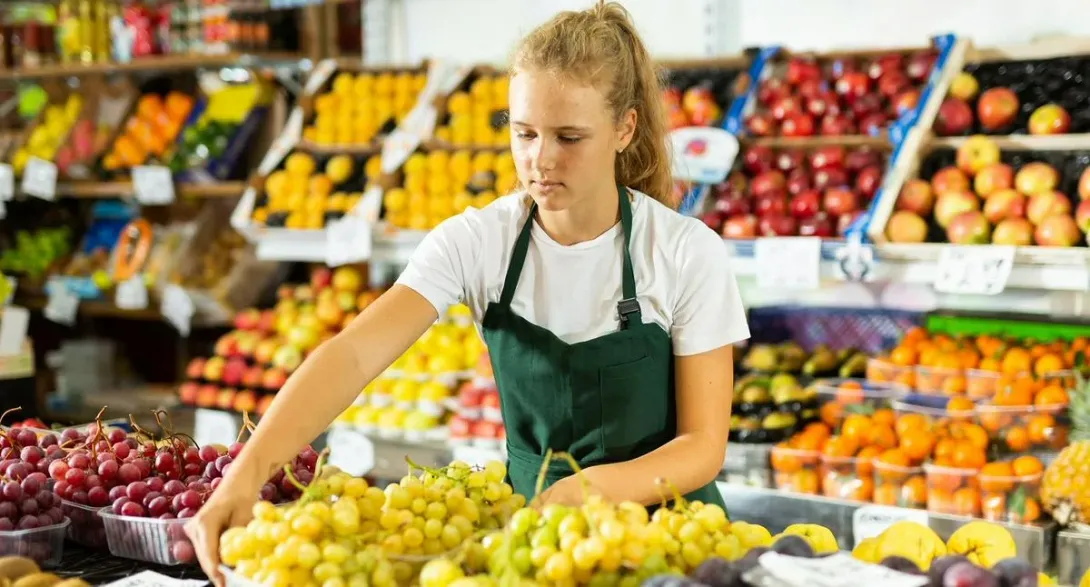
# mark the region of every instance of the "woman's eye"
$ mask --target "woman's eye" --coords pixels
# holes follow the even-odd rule
[[[581,140],[581,137],[567,137],[561,136],[560,139],[562,142],[572,144],[570,143],[575,143]]]
[[[529,133],[521,132],[517,132],[516,130],[516,135],[518,139],[524,140],[528,140],[533,138],[533,135]]]

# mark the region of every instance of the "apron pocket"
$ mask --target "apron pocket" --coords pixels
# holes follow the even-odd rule
[[[646,356],[635,361],[601,368],[599,381],[602,406],[602,441],[607,453],[615,449],[626,448],[658,435],[667,428],[666,415],[673,410],[667,410],[669,370],[662,370],[654,357]]]

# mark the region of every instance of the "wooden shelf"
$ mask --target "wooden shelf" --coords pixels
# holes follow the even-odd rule
[[[58,184],[56,192],[58,197],[89,199],[106,199],[130,196],[134,193],[131,181],[117,181],[115,182],[83,182]],[[200,198],[233,198],[240,197],[246,188],[246,183],[241,181],[234,181],[209,184],[177,184],[175,188],[177,197]]]
[[[164,318],[157,308],[151,308],[140,310],[129,310],[120,308],[111,302],[99,300],[82,300],[79,305],[79,314],[90,317],[101,318],[119,318],[131,320],[152,321],[159,321]],[[47,298],[39,296],[27,297],[17,296],[15,304],[26,308],[32,311],[43,311],[47,304]]]
[[[298,53],[271,53],[251,54],[228,53],[217,55],[167,55],[139,58],[127,63],[55,64],[32,68],[0,70],[0,81],[35,79],[126,73],[137,73],[233,66],[258,68],[271,65],[298,62],[304,58]]]

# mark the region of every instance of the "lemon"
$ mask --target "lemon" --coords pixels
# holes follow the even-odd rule
[[[333,186],[332,180],[326,174],[319,174],[311,177],[308,186],[308,193],[312,195],[323,197],[327,196],[332,192]]]
[[[428,230],[433,227],[430,219],[425,213],[410,213],[406,227],[407,229],[425,231],[423,230]]]
[[[338,101],[337,96],[330,94],[324,94],[316,97],[314,101],[314,111],[319,117],[324,115],[331,114],[338,108]]]
[[[318,132],[317,128],[313,126],[309,126],[304,129],[302,136],[304,140],[312,142],[317,142],[317,138]]]
[[[499,108],[506,108],[508,104],[509,94],[509,78],[506,76],[497,76],[492,81],[492,99],[495,106]]]
[[[334,184],[341,184],[348,180],[354,170],[353,161],[350,155],[337,155],[331,158],[326,165],[325,169],[325,173]]]
[[[455,372],[460,370],[461,364],[461,358],[453,354],[438,354],[427,359],[427,372],[434,374],[439,374]]]
[[[494,144],[495,140],[495,132],[490,128],[486,127],[486,128],[476,130],[473,134],[473,144],[480,146],[490,146]]]
[[[507,128],[501,128],[495,132],[493,145],[500,147],[505,147],[510,146],[511,134]]]
[[[374,86],[374,76],[369,73],[360,73],[356,75],[353,85],[353,92],[357,98],[364,97],[372,97]]]
[[[333,93],[340,96],[350,97],[353,92],[354,86],[354,79],[352,75],[348,73],[340,73],[334,80],[332,87]]]
[[[414,153],[408,157],[403,165],[403,169],[406,175],[421,173],[427,168],[427,157],[421,153]]]
[[[458,214],[473,206],[474,201],[475,201],[473,196],[467,192],[464,191],[456,193],[451,200],[451,206],[453,214]]]
[[[419,399],[438,402],[451,396],[452,392],[447,386],[437,381],[432,380],[422,385],[419,390]]]
[[[449,97],[447,103],[448,112],[453,115],[466,113],[471,109],[472,101],[468,93],[462,92],[454,92]]]
[[[415,173],[413,174],[407,174],[403,183],[403,187],[410,193],[427,193],[426,173]]]
[[[288,174],[305,177],[309,176],[315,171],[315,163],[313,158],[307,154],[298,152],[293,152],[287,159],[285,163],[285,169]]]
[[[401,211],[399,212],[391,212],[387,214],[386,219],[389,224],[398,228],[408,228],[410,215],[407,211]]]
[[[491,80],[486,77],[480,77],[473,82],[470,87],[470,94],[475,101],[487,100],[491,97]]]
[[[375,80],[374,91],[378,96],[388,96],[393,93],[394,85],[394,74],[391,72],[383,72],[378,74]]]
[[[436,129],[435,134],[436,140],[449,143],[452,142],[452,138],[451,129],[445,126]]]
[[[403,189],[399,188],[395,188],[388,191],[384,194],[383,201],[387,211],[395,213],[405,210],[408,204],[408,193]]]
[[[382,172],[382,163],[380,155],[375,155],[367,160],[364,167],[366,179],[372,180],[378,177]]]
[[[374,425],[377,421],[380,414],[380,410],[374,406],[370,405],[361,406],[355,414],[353,422],[358,425]]]
[[[472,169],[474,173],[488,172],[493,171],[497,157],[495,153],[490,151],[482,151],[477,153],[473,160]]]
[[[415,402],[419,397],[421,385],[410,379],[400,379],[391,388],[390,393],[395,401],[402,402]]]
[[[506,173],[496,177],[495,188],[496,194],[508,194],[514,191],[518,185],[518,181],[517,176],[513,173]]]
[[[428,182],[427,191],[431,196],[439,196],[448,195],[451,191],[451,177],[445,173],[437,173],[430,176],[430,181]]]
[[[421,354],[415,353],[411,353],[404,357],[404,362],[401,369],[408,374],[412,375],[425,373],[426,363],[425,359]]]
[[[405,411],[393,406],[382,409],[376,418],[376,425],[383,428],[400,428],[406,415]]]
[[[496,197],[495,193],[490,191],[483,191],[475,197],[474,207],[479,208],[484,208],[495,201]]]
[[[429,198],[421,192],[412,191],[408,192],[407,211],[411,214],[425,214],[429,208]]]

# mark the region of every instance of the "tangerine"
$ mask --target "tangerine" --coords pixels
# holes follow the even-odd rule
[[[1068,402],[1068,395],[1064,389],[1059,384],[1051,383],[1039,390],[1033,400],[1033,404],[1037,406],[1066,406]]]
[[[860,449],[856,456],[856,471],[859,476],[869,477],[873,475],[874,468],[873,463],[874,459],[878,457],[883,451],[875,446],[868,446]]]
[[[947,412],[971,412],[975,407],[975,402],[966,397],[960,396],[958,397],[953,397],[947,402],[946,409]]]
[[[1004,439],[1009,449],[1015,452],[1020,452],[1028,450],[1031,446],[1030,439],[1028,432],[1023,426],[1013,426],[1007,430]]]
[[[955,513],[962,515],[978,515],[981,507],[979,492],[975,488],[969,487],[964,487],[954,492],[954,501]]]
[[[795,473],[793,482],[795,491],[801,493],[814,495],[818,494],[820,481],[817,472],[811,469],[803,469]]]
[[[899,487],[893,483],[883,483],[875,487],[873,494],[873,500],[875,504],[893,506],[897,505],[899,494]]]
[[[915,365],[918,359],[918,354],[915,349],[905,346],[898,346],[891,351],[890,356],[890,361],[894,364],[900,366],[911,366]]]
[[[1033,371],[1039,378],[1048,374],[1063,370],[1066,366],[1062,357],[1055,353],[1051,352],[1047,352],[1035,360],[1033,367]]]
[[[884,425],[894,427],[896,422],[896,416],[893,410],[886,408],[881,408],[876,410],[871,416],[872,422],[877,425]]]
[[[925,478],[920,475],[914,475],[906,480],[901,489],[901,496],[904,501],[903,505],[906,507],[923,507],[927,502],[928,490]]]
[[[1024,523],[1028,523],[1033,522],[1039,519],[1041,514],[1041,507],[1037,500],[1033,498],[1026,498],[1023,505],[1023,511],[1021,517],[1021,521]]]
[[[979,448],[970,441],[960,441],[955,446],[952,458],[955,467],[969,469],[979,469],[987,462],[985,451]]]
[[[1042,473],[1044,469],[1042,462],[1036,457],[1029,455],[1017,457],[1012,463],[1011,466],[1012,471],[1015,476],[1024,477],[1036,475]]]
[[[872,424],[867,436],[867,440],[866,444],[870,446],[876,446],[883,449],[887,449],[896,447],[898,443],[898,439],[892,427],[885,424]]]
[[[913,462],[921,462],[929,457],[935,445],[935,437],[928,429],[915,429],[906,431],[906,433],[900,436],[900,448]]]
[[[843,405],[837,402],[826,402],[819,410],[821,422],[825,424],[830,428],[834,428],[838,426],[843,415],[844,410]]]
[[[850,414],[844,420],[840,431],[842,436],[846,438],[854,439],[857,445],[866,445],[870,430],[872,426],[872,422],[867,416],[860,414]]]
[[[1007,350],[1003,357],[1001,364],[1001,371],[1006,374],[1011,375],[1015,375],[1030,371],[1032,367],[1032,358],[1030,354],[1025,348],[1015,347]]]
[[[1011,463],[1005,462],[994,462],[986,464],[981,470],[979,479],[981,487],[985,492],[1005,492],[1010,490],[1013,486],[1013,478],[1014,473]]]
[[[895,430],[898,436],[903,436],[908,432],[912,430],[929,428],[930,424],[929,420],[925,415],[917,413],[905,413],[898,416],[895,425]]]
[[[911,463],[909,458],[903,450],[896,448],[892,448],[882,452],[878,458],[878,462],[891,467],[909,467]]]
[[[1035,414],[1029,420],[1027,424],[1027,430],[1030,441],[1035,444],[1046,444],[1053,433],[1055,424],[1055,418],[1050,414]]]
[[[859,444],[851,438],[840,436],[835,436],[828,439],[822,451],[824,455],[836,458],[845,458],[853,456],[858,448]]]

